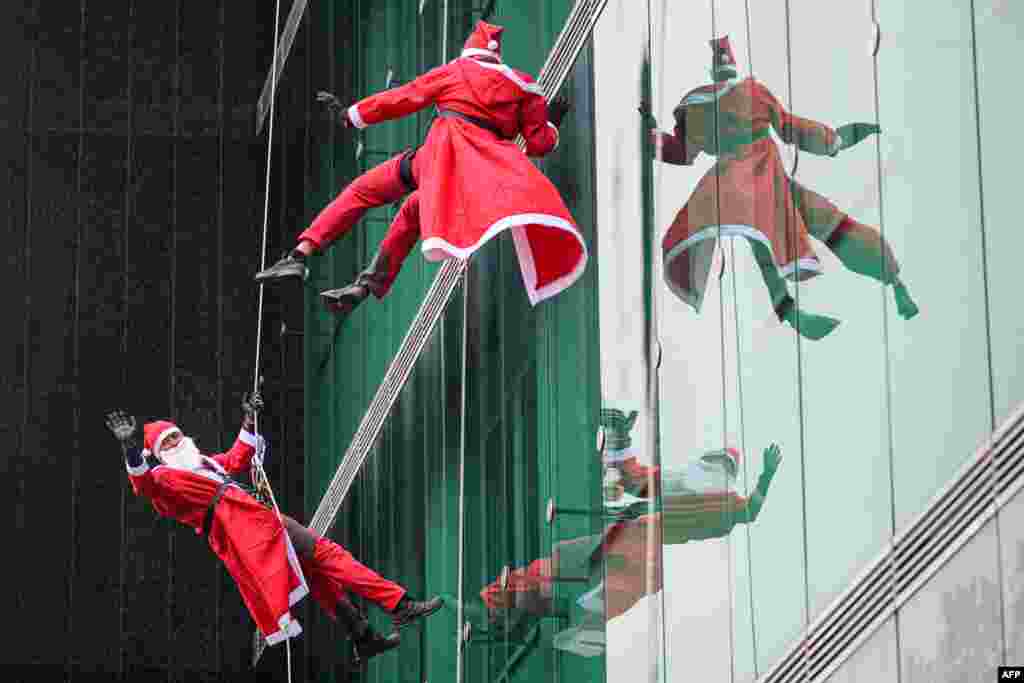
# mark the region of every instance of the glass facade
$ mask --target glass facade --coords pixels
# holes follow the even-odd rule
[[[532,308],[524,295],[512,240],[497,240],[474,257],[356,478],[336,532],[361,557],[420,593],[444,595],[447,609],[398,651],[375,660],[368,675],[379,680],[764,681],[876,558],[892,546],[1024,398],[1024,374],[1017,371],[1024,332],[1015,299],[1012,158],[1013,66],[1021,52],[1024,9],[994,0],[940,6],[918,0],[641,2],[498,2],[490,20],[506,27],[505,61],[538,75],[564,24],[585,6],[598,20],[564,86],[573,103],[557,152],[540,164],[579,222],[591,256],[584,279],[552,300]],[[991,668],[1020,649],[1018,548],[994,518],[918,593],[886,615],[819,680],[952,680]],[[307,313],[307,507],[317,506],[439,268],[412,258],[387,300],[365,306],[338,330],[312,298]],[[360,0],[347,11],[323,2],[313,15],[320,41],[346,65],[327,77],[361,95],[407,80],[454,55],[482,9],[462,0],[405,4]],[[315,212],[342,183],[419,139],[430,118],[422,116],[337,138],[325,154],[308,211]],[[313,278],[321,289],[352,277],[371,257],[395,209],[372,212],[346,247],[318,263]],[[979,625],[971,657],[948,669],[936,664],[961,644],[939,628],[943,615]]]

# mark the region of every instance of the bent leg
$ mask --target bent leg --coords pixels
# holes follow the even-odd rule
[[[344,548],[329,539],[318,537],[315,542],[311,559],[303,560],[303,568],[313,596],[324,610],[333,616],[338,602],[345,598],[346,592],[352,592],[373,602],[388,611],[393,611],[407,591],[401,586],[384,578],[359,562]]]
[[[418,191],[411,194],[401,206],[380,246],[382,261],[372,273],[368,273],[372,292],[378,299],[383,298],[390,290],[404,262],[420,238],[420,196]]]
[[[829,249],[833,251],[847,269],[886,284],[891,284],[897,281],[900,268],[892,249],[876,228],[858,222],[847,216],[839,224],[825,242]]]
[[[846,268],[856,273],[887,284],[893,284],[899,271],[899,265],[890,247],[876,228],[858,222],[840,210],[828,199],[794,181],[793,190],[796,204],[807,225],[811,235],[824,242],[840,260]]]
[[[308,241],[314,245],[317,250],[323,249],[347,233],[363,216],[369,209],[396,202],[410,190],[401,179],[400,168],[401,161],[406,152],[402,152],[354,179],[314,220],[308,229],[299,235],[298,242]]]

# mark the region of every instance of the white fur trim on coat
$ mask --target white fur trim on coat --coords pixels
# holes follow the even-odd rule
[[[147,450],[142,450],[142,464],[136,467],[126,464],[127,473],[131,476],[141,476],[146,474],[150,470],[150,466],[146,463],[146,457],[150,452]]]
[[[557,294],[572,285],[583,273],[588,257],[588,250],[585,242],[573,224],[559,217],[548,214],[535,213],[509,215],[497,221],[489,227],[476,243],[466,248],[459,248],[439,237],[431,237],[423,242],[422,251],[428,260],[437,261],[449,257],[467,259],[485,243],[504,230],[511,229],[513,236],[522,275],[529,300],[534,306],[540,302]],[[525,231],[526,225],[540,225],[568,232],[574,236],[581,246],[582,254],[572,271],[543,287],[537,288],[537,276],[531,249]]]
[[[480,56],[491,57],[501,61],[501,57],[500,54],[492,50],[479,48],[467,48],[462,51],[461,56],[464,57]]]
[[[477,60],[469,60],[469,61],[483,68],[499,71],[506,77],[522,89],[527,92],[543,96],[543,92],[537,82],[529,83],[524,80],[509,67],[504,64],[493,64]]]
[[[353,104],[347,109],[348,116],[352,124],[358,129],[365,129],[367,125],[360,115],[357,104]]]

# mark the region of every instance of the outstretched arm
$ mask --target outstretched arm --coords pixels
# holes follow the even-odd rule
[[[115,410],[106,415],[106,426],[120,444],[131,484],[135,494],[141,496],[152,497],[156,484],[145,458],[146,454],[138,444],[135,437],[137,425],[134,417],[120,410]]]
[[[252,460],[258,450],[262,449],[263,438],[255,432],[255,422],[256,414],[263,409],[263,403],[260,394],[257,392],[252,394],[246,394],[243,398],[242,405],[243,417],[240,431],[232,447],[227,452],[211,456],[230,474],[235,475],[244,473],[250,469]]]
[[[559,137],[558,129],[565,115],[570,108],[569,101],[563,97],[557,97],[548,104],[542,95],[531,94],[520,104],[519,119],[520,130],[526,142],[526,155],[532,157],[543,157],[557,148]]]
[[[401,86],[367,97],[348,108],[347,115],[343,119],[343,124],[362,129],[368,126],[409,115],[432,105],[450,78],[450,71],[444,66],[436,68]]]
[[[746,508],[738,513],[737,523],[753,523],[757,518],[766,498],[770,483],[782,460],[779,445],[773,444],[764,451],[763,458],[763,469],[754,491],[749,498]]]
[[[657,122],[647,102],[642,102],[638,109],[643,119],[644,125],[649,127],[649,141],[655,148],[655,153],[658,159],[665,163],[675,165],[692,165],[693,161],[700,153],[700,149],[687,141],[685,131],[678,123],[673,133],[662,132],[657,127]]]
[[[788,144],[795,144],[799,149],[813,154],[825,156],[835,156],[843,147],[843,140],[833,128],[813,120],[797,116],[787,111],[768,89],[757,83],[758,93],[769,108],[773,126],[781,139]]]

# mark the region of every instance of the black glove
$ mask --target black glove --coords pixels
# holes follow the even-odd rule
[[[135,418],[120,410],[116,410],[107,414],[106,419],[106,425],[113,435],[120,443],[123,449],[126,450],[135,446],[135,434],[137,426]]]
[[[569,100],[565,97],[559,96],[551,100],[547,105],[548,119],[555,127],[560,127],[562,120],[571,107]]]
[[[348,128],[353,126],[347,113],[347,109],[337,97],[331,93],[324,91],[317,92],[317,100],[326,105],[331,115],[337,117],[343,127]]]
[[[243,422],[248,425],[252,425],[256,415],[265,407],[259,391],[255,392],[244,394],[241,406],[243,413]]]
[[[657,128],[657,122],[650,107],[650,103],[646,101],[641,101],[641,103],[638,107],[638,110],[646,124],[652,128]]]

